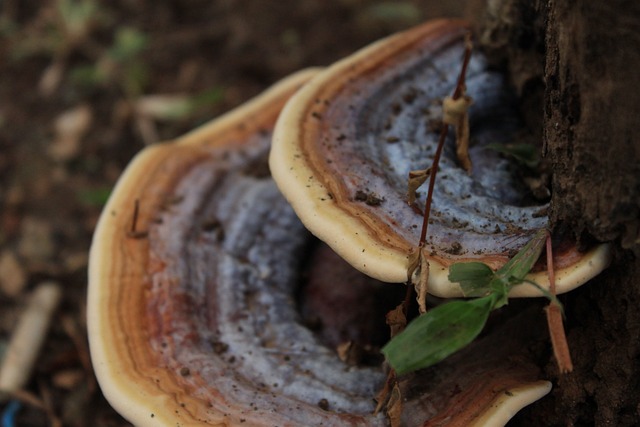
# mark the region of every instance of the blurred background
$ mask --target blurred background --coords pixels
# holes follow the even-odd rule
[[[61,299],[34,367],[25,386],[0,402],[1,426],[114,426],[127,425],[105,402],[93,377],[86,338],[85,309],[88,252],[93,228],[117,178],[134,155],[146,145],[172,139],[238,105],[286,75],[304,67],[326,65],[379,38],[438,16],[463,16],[466,1],[284,0],[273,1],[223,0],[146,1],[142,0],[0,0],[0,361],[33,290],[48,281],[61,288]]]

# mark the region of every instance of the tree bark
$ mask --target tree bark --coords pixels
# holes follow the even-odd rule
[[[532,126],[539,126],[543,155],[551,168],[551,224],[555,233],[568,232],[587,245],[593,241],[612,242],[615,254],[612,266],[589,284],[563,298],[567,317],[566,325],[575,368],[572,374],[558,375],[550,352],[545,371],[555,384],[551,395],[523,411],[514,421],[514,425],[594,425],[628,426],[640,424],[640,218],[640,138],[636,135],[640,113],[640,2],[619,0],[597,1],[553,0],[548,1],[506,0],[488,2],[487,15],[482,22],[480,41],[496,65],[507,67],[512,82],[522,101],[523,112]]]
[[[565,222],[577,233],[585,231],[603,242],[619,239],[623,248],[640,249],[639,225],[640,221],[640,140],[637,135],[640,110],[640,97],[636,91],[640,86],[640,4],[636,1],[585,1],[555,0],[550,3],[548,14],[545,77],[546,82],[544,139],[547,155],[551,160],[553,168],[553,187],[552,221]]]

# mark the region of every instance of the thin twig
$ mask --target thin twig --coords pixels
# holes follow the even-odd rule
[[[443,148],[448,132],[448,125],[443,122],[442,128],[438,144],[431,168],[431,172],[429,176],[429,184],[424,213],[421,234],[418,246],[418,255],[422,263],[422,252],[426,239],[432,199],[439,162]],[[397,390],[397,379],[395,370],[391,368],[388,374],[384,387],[379,393],[377,397],[378,404],[374,412],[376,415],[386,404],[387,414],[391,419],[392,425],[397,422],[397,414],[392,416],[389,405],[390,405],[391,390]],[[471,54],[471,44],[467,35],[467,39],[462,67],[452,98],[455,100],[464,94],[465,79],[466,73]],[[414,288],[411,284],[411,278],[409,277],[406,294],[402,304],[402,312],[406,319],[413,294]],[[394,403],[394,412],[398,409]],[[421,268],[428,268],[428,266],[424,266]],[[410,274],[414,271],[410,269]],[[400,404],[401,400],[396,403]]]
[[[453,100],[455,100],[462,96],[466,85],[466,74],[472,51],[471,34],[467,33],[465,37],[465,52],[462,66],[454,93],[452,96]]]
[[[429,184],[425,207],[425,211],[423,217],[423,221],[420,238],[418,246],[422,248],[426,241],[428,226],[435,182],[437,172],[442,150],[448,133],[448,125],[443,124],[438,145],[433,160],[431,173],[429,179]]]
[[[134,204],[134,208],[132,218],[131,227],[129,231],[127,232],[127,236],[134,239],[140,239],[146,237],[149,233],[146,231],[137,231],[137,225],[139,214],[139,199],[135,199]]]
[[[429,176],[429,184],[427,196],[425,204],[425,211],[423,217],[423,221],[419,243],[418,244],[419,248],[423,247],[426,241],[429,220],[433,195],[438,167],[441,155],[447,136],[449,126],[443,122],[439,140],[432,164],[431,168],[431,172]],[[454,92],[452,96],[453,100],[457,100],[464,92],[466,77],[466,73],[471,55],[471,44],[467,41],[465,48],[465,52],[463,62]]]
[[[402,307],[403,313],[407,318],[411,300],[413,296],[414,287],[410,284],[412,283],[407,283],[407,289],[405,295],[405,299],[403,300]]]

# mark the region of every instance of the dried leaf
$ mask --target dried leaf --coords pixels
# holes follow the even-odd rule
[[[416,299],[419,305],[419,312],[423,315],[426,311],[426,300],[428,288],[429,270],[430,268],[428,260],[427,261],[425,250],[421,248],[420,253],[420,267],[419,281],[414,285],[415,287],[417,296]]]
[[[349,365],[354,366],[358,365],[362,361],[363,355],[363,348],[356,343],[352,341],[346,341],[346,342],[339,344],[336,349],[339,357],[342,361]]]
[[[390,327],[390,337],[393,338],[398,334],[403,331],[407,324],[406,316],[404,312],[404,307],[402,303],[394,309],[388,312],[385,317],[387,325]]]
[[[378,394],[375,399],[377,403],[376,407],[374,411],[374,415],[377,415],[383,407],[385,407],[390,397],[390,393],[393,387],[396,383],[396,377],[395,372],[392,368],[388,374],[385,383],[383,387]]]
[[[472,166],[468,151],[469,143],[469,125],[468,108],[473,102],[472,98],[466,95],[463,89],[463,95],[456,99],[452,97],[446,97],[443,101],[443,123],[454,126],[456,130],[456,151],[458,159],[464,169],[471,174]]]
[[[386,412],[390,422],[391,427],[401,427],[402,403],[402,396],[397,382],[396,382],[391,392]]]
[[[413,283],[413,276],[416,271],[420,266],[420,262],[421,248],[418,247],[417,249],[412,251],[409,255],[408,259],[409,261],[407,271],[407,283]]]
[[[408,200],[408,204],[411,205],[415,202],[416,198],[416,192],[419,187],[427,180],[431,173],[431,168],[426,168],[428,169],[410,171],[408,177],[408,192],[407,196]]]

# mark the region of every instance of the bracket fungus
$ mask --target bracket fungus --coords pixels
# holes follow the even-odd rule
[[[304,72],[281,82],[265,94],[221,118],[173,142],[146,148],[132,161],[115,188],[96,229],[90,255],[88,309],[88,326],[92,360],[102,390],[113,407],[135,425],[270,425],[381,426],[389,423],[383,414],[374,415],[373,397],[385,380],[381,366],[349,365],[302,321],[297,301],[303,279],[301,255],[309,248],[310,237],[269,176],[267,158],[272,126],[285,100],[312,72]],[[465,425],[504,424],[517,410],[547,393],[551,384],[539,379],[539,369],[533,362],[496,363],[506,350],[526,352],[528,336],[500,324],[499,332],[477,342],[434,369],[406,376],[401,383],[406,408],[402,415],[403,424],[416,425],[444,420]],[[351,267],[333,260],[316,268],[321,271]],[[486,355],[480,362],[476,350]],[[327,323],[336,314],[326,314]]]
[[[413,220],[399,215],[386,223],[370,213],[402,205],[380,190],[380,183],[399,180],[380,171],[400,167],[385,164],[363,183],[357,170],[340,172],[349,178],[341,185],[334,177],[318,183],[318,176],[357,152],[370,150],[359,144],[339,156],[283,146],[295,136],[283,134],[283,127],[294,126],[296,136],[334,131],[333,119],[347,118],[350,131],[364,132],[367,140],[380,138],[362,128],[370,125],[390,138],[392,129],[402,141],[390,150],[410,149],[409,135],[418,131],[410,123],[386,129],[380,112],[394,103],[388,89],[396,86],[406,98],[426,75],[437,78],[435,86],[449,87],[447,67],[458,55],[462,27],[455,21],[439,21],[378,43],[332,68],[326,75],[312,69],[291,76],[248,103],[177,140],[146,148],[131,162],[117,184],[98,223],[91,248],[89,268],[88,331],[94,370],[105,396],[118,412],[136,425],[314,426],[457,425],[503,425],[522,407],[544,396],[551,387],[529,355],[531,341],[539,339],[540,328],[531,328],[527,309],[508,321],[494,323],[480,339],[435,366],[398,378],[404,411],[388,416],[376,412],[373,398],[386,380],[381,364],[357,363],[327,345],[327,338],[304,322],[300,300],[310,299],[305,271],[334,271],[314,292],[323,294],[322,286],[336,288],[335,277],[353,277],[354,268],[338,260],[314,255],[323,250],[303,226],[326,239],[317,226],[327,227],[327,217],[350,211],[360,218],[336,229],[348,238],[339,244],[327,238],[338,253],[353,262],[355,257],[345,246],[354,245],[358,252],[376,252],[358,239],[358,232],[384,229]],[[414,232],[400,226],[404,233],[389,237],[368,262],[380,262],[383,271],[359,267],[365,272],[395,281],[407,255],[398,255]],[[469,86],[486,90],[487,96],[475,102],[485,111],[502,98],[496,76],[484,73],[481,59],[472,62]],[[286,107],[287,115],[278,123],[280,151],[270,158],[281,187],[292,185],[292,190],[283,190],[293,209],[272,180],[267,161],[273,129],[284,103],[306,82],[302,94]],[[466,250],[477,245],[477,229],[461,224],[462,231],[433,245],[461,239]],[[324,323],[330,324],[342,308],[330,303],[310,304]],[[375,191],[385,195],[381,205],[360,211],[353,206],[370,206],[347,195],[364,184],[365,200],[375,206]],[[389,88],[370,99],[371,86],[358,75],[378,76]],[[349,86],[358,99],[342,105],[326,92],[339,92]],[[348,339],[359,339],[370,320],[364,313],[353,326]],[[393,77],[407,65],[395,65],[397,51],[421,66]],[[497,219],[516,217],[518,209],[501,206],[492,212]],[[357,272],[359,276],[343,286],[358,292],[353,282],[367,283],[374,290],[374,279]],[[289,180],[304,173],[310,177],[311,197],[300,189],[306,185]],[[443,219],[454,205],[439,204]],[[304,219],[313,208],[322,221]],[[333,204],[340,200],[351,203],[351,208],[338,208]],[[339,133],[330,147],[353,134]],[[295,111],[310,99],[314,101],[301,114]],[[531,228],[544,223],[530,215]],[[407,87],[402,82],[405,76],[416,77]],[[509,236],[514,245],[521,240],[518,233]],[[351,294],[349,301],[362,301],[367,298]],[[439,230],[446,229],[446,219],[438,220]],[[359,114],[349,113],[352,105],[361,108]],[[380,64],[388,64],[389,70],[377,71]],[[514,189],[498,190],[510,196]],[[424,104],[416,98],[405,103]],[[451,258],[440,257],[444,267]],[[449,171],[452,180],[463,179]],[[503,253],[491,255],[499,262]],[[498,181],[504,175],[486,177]],[[506,242],[491,235],[499,245]],[[314,165],[299,159],[314,159]]]
[[[455,86],[465,47],[464,37],[468,30],[464,22],[439,19],[380,41],[333,65],[315,78],[288,102],[277,123],[270,160],[274,179],[307,228],[361,272],[386,282],[401,283],[406,282],[410,253],[418,246],[425,196],[421,194],[415,203],[407,204],[407,177],[410,172],[429,166],[437,145],[437,135],[428,126],[442,121],[442,102]],[[469,110],[472,142],[469,151],[474,164],[470,174],[457,164],[455,148],[446,145],[441,161],[435,188],[426,247],[430,266],[429,293],[443,297],[463,297],[460,285],[448,281],[448,268],[453,262],[482,261],[496,270],[537,231],[547,225],[547,204],[531,201],[513,163],[487,146],[497,143],[510,143],[522,128],[509,92],[500,74],[490,70],[481,54],[474,52],[468,65],[465,91],[474,98]],[[598,274],[609,262],[608,246],[597,246],[582,254],[570,243],[555,249],[557,293],[567,292]],[[510,296],[541,296],[540,291],[530,286],[516,286]],[[527,278],[549,288],[546,271],[531,272]]]

